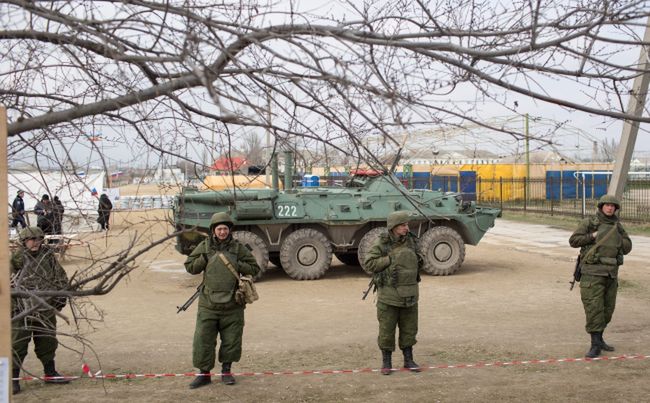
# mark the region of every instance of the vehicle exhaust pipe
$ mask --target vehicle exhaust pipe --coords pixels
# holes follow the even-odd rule
[[[285,191],[293,188],[293,182],[292,184],[293,176],[292,170],[293,164],[293,151],[284,151],[285,161],[285,168],[284,189]]]
[[[278,162],[277,155],[278,154],[274,153],[271,160],[272,180],[272,186],[273,190],[278,191],[279,191],[279,183]]]

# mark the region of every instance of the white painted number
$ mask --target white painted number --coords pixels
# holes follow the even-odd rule
[[[278,217],[296,217],[297,215],[297,207],[294,205],[278,205],[277,207],[278,211],[277,213]]]

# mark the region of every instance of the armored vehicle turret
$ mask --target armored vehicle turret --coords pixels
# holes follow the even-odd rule
[[[263,272],[270,262],[281,267],[292,279],[303,280],[319,279],[329,269],[333,255],[347,265],[361,265],[368,251],[381,232],[386,230],[386,217],[393,211],[408,210],[412,213],[411,230],[419,239],[419,245],[425,261],[424,271],[434,275],[450,275],[459,269],[465,257],[465,244],[476,245],[501,213],[499,209],[476,206],[473,201],[462,201],[462,194],[427,190],[407,190],[394,175],[359,170],[341,187],[307,187],[279,190],[276,185],[271,189],[208,191],[186,189],[175,198],[174,215],[176,229],[182,231],[177,238],[177,250],[188,255],[207,233],[212,213],[223,211],[228,212],[234,220],[233,236],[248,246],[256,258]]]

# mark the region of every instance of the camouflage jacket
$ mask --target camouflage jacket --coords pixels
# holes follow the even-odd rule
[[[623,264],[623,256],[629,253],[632,248],[632,243],[628,235],[619,221],[617,216],[608,217],[599,210],[596,215],[582,220],[576,230],[571,236],[569,240],[570,245],[575,248],[580,248],[580,256],[582,264],[581,272],[584,274],[617,278],[619,266]],[[592,234],[596,234],[595,238]]]
[[[11,289],[36,290],[60,290],[65,289],[68,283],[68,279],[65,271],[56,258],[52,249],[46,245],[42,245],[37,252],[32,252],[22,246],[12,254],[10,261],[11,285]],[[51,309],[41,303],[36,298],[30,297],[28,298],[12,298],[12,313],[15,314],[25,310],[36,311],[47,311]],[[59,310],[65,306],[66,297],[45,297],[44,300],[49,304]]]
[[[260,269],[254,257],[248,249],[230,235],[226,240],[219,242],[212,236],[201,242],[187,258],[184,265],[188,273],[193,274],[203,273],[203,288],[199,300],[199,306],[215,310],[228,309],[239,306],[235,303],[234,296],[238,281],[218,255],[222,253],[230,261],[237,272],[241,274],[254,276],[258,274]]]
[[[368,269],[374,273],[375,284],[378,288],[378,301],[392,306],[407,307],[417,304],[419,296],[418,283],[420,279],[419,273],[422,267],[423,262],[418,250],[415,235],[410,233],[398,239],[387,232],[380,236],[368,252],[364,263]]]

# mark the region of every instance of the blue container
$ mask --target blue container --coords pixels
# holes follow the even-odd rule
[[[319,177],[320,176],[307,174],[303,176],[302,182],[302,186],[305,187],[318,187],[319,185]]]

